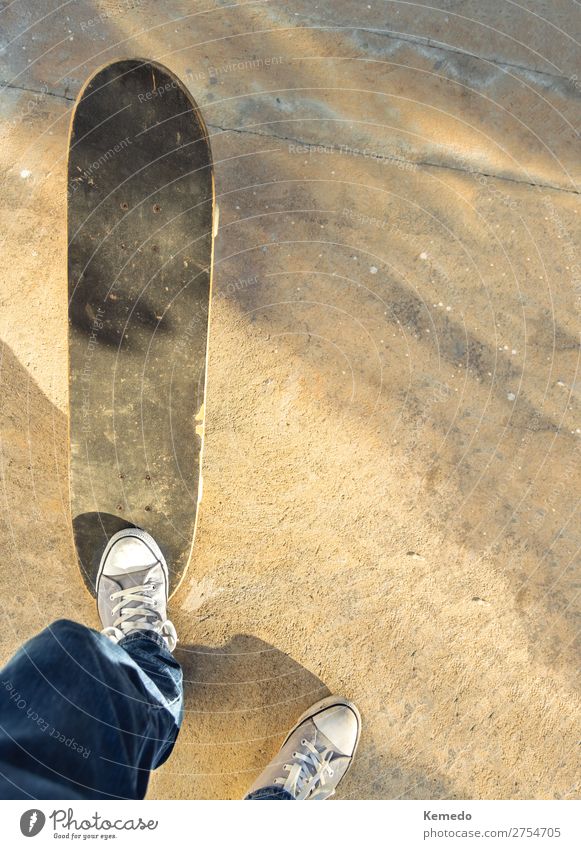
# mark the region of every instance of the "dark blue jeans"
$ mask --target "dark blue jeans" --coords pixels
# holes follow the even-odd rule
[[[96,631],[67,620],[59,620],[24,645],[0,673],[0,799],[139,799],[145,796],[150,773],[168,758],[176,741],[183,716],[183,680],[181,668],[161,637],[149,631],[132,633],[116,644]],[[246,797],[257,799],[292,799],[282,788],[272,787]]]

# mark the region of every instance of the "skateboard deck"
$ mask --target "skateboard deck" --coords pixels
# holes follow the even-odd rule
[[[207,352],[214,233],[217,222],[212,161],[207,129],[196,105],[186,88],[171,72],[154,62],[131,59],[110,64],[92,76],[78,98],[72,123],[68,167],[68,237],[70,494],[74,540],[84,580],[93,594],[100,557],[110,537],[119,530],[137,525],[153,535],[167,559],[172,593],[184,576],[191,553],[200,498]]]

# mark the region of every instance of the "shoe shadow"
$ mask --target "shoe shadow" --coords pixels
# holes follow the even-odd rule
[[[255,779],[278,751],[288,732],[303,712],[331,692],[321,679],[283,652],[254,636],[239,634],[221,647],[179,644],[175,653],[184,671],[185,711],[183,725],[171,758],[151,776],[147,799],[242,799]],[[364,715],[361,740],[352,766],[337,792],[338,799],[446,799],[462,798],[462,792],[438,769],[418,768],[399,762],[388,745],[380,744],[375,733],[373,717]]]
[[[241,799],[254,780],[278,750],[284,738],[301,713],[311,705],[329,694],[329,690],[318,677],[284,653],[258,638],[247,635],[237,635],[223,646],[214,648],[198,645],[178,645],[175,653],[184,670],[185,702],[184,721],[177,744],[168,762],[153,774],[147,798]]]

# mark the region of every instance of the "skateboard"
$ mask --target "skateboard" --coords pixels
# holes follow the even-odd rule
[[[74,541],[84,581],[93,594],[100,557],[112,535],[123,528],[140,527],[152,534],[167,559],[171,594],[177,589],[190,560],[202,487],[201,462],[203,443],[207,352],[214,238],[217,226],[212,158],[207,128],[188,90],[169,70],[152,61],[129,59],[106,65],[87,82],[76,103],[71,126],[68,166],[68,232],[70,495]]]

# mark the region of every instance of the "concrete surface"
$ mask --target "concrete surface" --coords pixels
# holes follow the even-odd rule
[[[173,757],[150,782],[151,798],[239,797],[279,744],[286,728],[309,703],[332,690],[355,699],[366,723],[359,756],[339,795],[350,798],[570,798],[579,796],[579,520],[579,291],[579,7],[573,0],[384,2],[213,2],[83,2],[74,2],[5,3],[0,11],[5,48],[0,55],[4,120],[0,145],[2,473],[1,658],[55,617],[68,616],[98,626],[95,609],[80,579],[71,542],[67,471],[66,246],[66,155],[71,106],[86,77],[104,63],[128,54],[157,59],[183,78],[202,107],[212,133],[221,220],[215,271],[208,388],[203,500],[195,556],[172,609],[187,679],[187,718]]]

